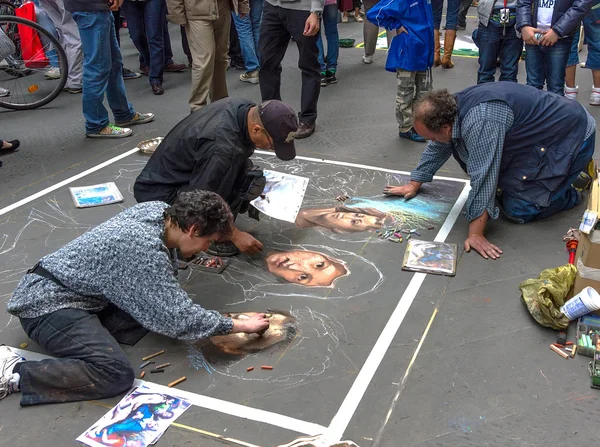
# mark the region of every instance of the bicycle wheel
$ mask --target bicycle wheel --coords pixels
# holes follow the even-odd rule
[[[29,110],[46,105],[58,96],[66,84],[68,72],[68,67],[65,53],[57,39],[37,23],[19,17],[4,15],[0,17],[0,28],[9,40],[14,44],[15,50],[14,54],[6,56],[0,63],[0,107],[16,110]]]
[[[15,16],[15,7],[14,3],[10,0],[0,0],[0,15],[6,15]]]

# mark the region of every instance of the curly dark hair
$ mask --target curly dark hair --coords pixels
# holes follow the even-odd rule
[[[233,228],[233,216],[227,203],[217,194],[209,191],[200,190],[180,192],[172,205],[164,211],[164,217],[168,219],[184,231],[187,231],[193,227],[195,232],[195,236],[199,237],[217,234],[224,238],[231,235]]]
[[[432,132],[438,132],[446,125],[452,126],[457,114],[458,110],[455,98],[446,88],[439,90],[435,90],[422,96],[415,104],[413,108],[413,119],[422,123],[426,128]]]

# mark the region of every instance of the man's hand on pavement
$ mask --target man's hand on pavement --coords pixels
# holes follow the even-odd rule
[[[486,259],[498,259],[503,252],[496,246],[492,244],[481,234],[469,234],[464,244],[465,249],[468,253],[472,249],[473,249]]]
[[[320,20],[317,14],[311,13],[308,17],[305,23],[305,26],[303,34],[306,36],[312,36],[316,35],[319,31],[320,27]]]
[[[259,252],[263,249],[263,244],[248,233],[236,230],[232,236],[231,240],[234,244],[242,253],[247,254],[255,254]]]
[[[405,185],[399,186],[386,186],[383,191],[384,194],[389,195],[402,196],[406,198],[407,200],[412,198],[416,196],[418,192],[418,188],[414,185],[409,183]]]

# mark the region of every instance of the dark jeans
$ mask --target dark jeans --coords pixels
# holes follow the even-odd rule
[[[527,80],[526,84],[542,90],[545,82],[548,91],[564,96],[565,69],[567,65],[573,38],[560,38],[555,45],[550,47],[546,47],[539,45],[526,45],[526,64]]]
[[[458,18],[457,21],[457,25],[460,27],[466,27],[466,20],[469,9],[472,3],[472,0],[461,0],[459,8]]]
[[[149,64],[149,80],[151,84],[162,84],[163,78],[164,67],[166,59],[164,34],[165,28],[166,4],[164,0],[160,0],[134,1],[126,0],[122,6],[128,25],[129,34],[135,46],[145,62]]]
[[[126,356],[116,340],[102,323],[98,314],[76,309],[63,309],[38,318],[21,319],[21,323],[28,336],[51,354],[60,358],[37,361],[25,361],[20,365],[21,406],[51,403],[58,403],[107,398],[123,393],[131,387],[135,377],[135,373]]]
[[[582,171],[585,171],[587,166],[592,159],[595,146],[595,131],[591,136],[584,141],[574,159],[564,180],[555,191],[551,195],[550,202],[547,207],[541,207],[535,204],[513,196],[508,191],[504,191],[501,199],[503,208],[506,214],[512,219],[509,220],[519,223],[525,223],[551,216],[559,212],[573,208],[578,202],[580,198],[579,194],[572,185]]]
[[[503,27],[497,27],[491,24],[484,26],[479,22],[479,26],[473,38],[479,49],[479,66],[477,80],[478,84],[490,82],[494,82],[497,65],[497,59],[500,58],[500,74],[499,81],[504,81],[517,82],[518,64],[522,50],[522,40],[518,37],[514,26],[507,27],[505,33]]]
[[[299,115],[300,121],[311,124],[315,122],[317,117],[317,106],[320,90],[320,65],[318,60],[319,52],[317,44],[318,36],[304,36],[303,33],[305,24],[310,12],[277,7],[265,2],[260,30],[259,47],[259,59],[261,63],[259,78],[262,100],[281,99],[280,89],[282,68],[281,63],[287,49],[291,36],[297,44],[299,55],[298,67],[302,72],[301,109]]]
[[[456,30],[457,26],[458,16],[461,0],[447,0],[446,20],[445,27],[446,30]],[[444,0],[432,0],[431,2],[433,14],[434,29],[439,30],[441,25],[442,15]]]
[[[238,67],[245,67],[242,55],[241,46],[237,30],[235,24],[232,19],[230,26],[229,49],[228,54],[230,61],[230,65]]]

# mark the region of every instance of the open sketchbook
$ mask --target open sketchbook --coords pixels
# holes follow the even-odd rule
[[[263,213],[273,218],[289,222],[294,223],[301,207],[308,184],[309,179],[304,177],[272,171],[265,170],[266,185],[261,195],[250,203]]]

